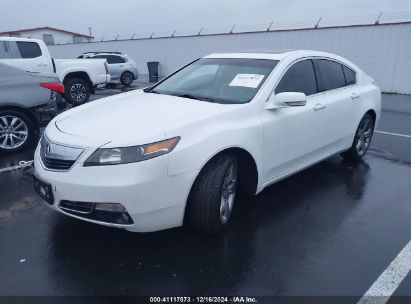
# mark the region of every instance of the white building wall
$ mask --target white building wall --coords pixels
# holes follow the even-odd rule
[[[342,56],[354,62],[375,79],[384,92],[390,92],[411,94],[411,79],[410,75],[411,67],[411,23],[400,24],[310,29],[252,33],[224,34],[218,35],[164,38],[99,42],[83,44],[58,45],[48,46],[54,58],[74,58],[86,51],[121,51],[131,56],[136,61],[141,74],[148,74],[146,62],[151,61],[160,61],[160,75],[166,75],[192,60],[210,53],[256,49],[310,49],[331,52]]]

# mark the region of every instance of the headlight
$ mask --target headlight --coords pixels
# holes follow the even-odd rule
[[[124,164],[141,161],[157,157],[168,153],[172,151],[178,143],[181,137],[177,137],[169,139],[163,141],[139,146],[116,148],[100,148],[89,157],[84,164],[85,167],[90,166],[96,166],[111,165]]]

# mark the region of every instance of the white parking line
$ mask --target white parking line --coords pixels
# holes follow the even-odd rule
[[[391,263],[388,267],[379,277],[360,300],[357,304],[382,304],[387,303],[390,297],[395,291],[403,280],[407,275],[411,269],[411,240],[401,251]]]
[[[21,168],[28,167],[32,165],[33,161],[20,161],[18,165],[13,166],[4,168],[0,168],[0,173],[10,171]]]
[[[411,138],[411,135],[402,134],[398,133],[387,132],[383,131],[375,131],[375,133],[387,135],[398,136],[398,137]]]

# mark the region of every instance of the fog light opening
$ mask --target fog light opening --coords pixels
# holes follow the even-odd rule
[[[61,201],[59,205],[60,209],[67,213],[83,218],[97,221],[105,223],[117,224],[126,225],[130,225],[134,224],[132,219],[123,205],[119,203],[94,203],[88,202],[66,201]]]
[[[94,210],[104,211],[111,212],[123,213],[127,212],[124,206],[118,203],[95,203]]]

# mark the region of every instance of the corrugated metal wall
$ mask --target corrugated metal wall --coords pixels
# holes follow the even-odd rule
[[[311,49],[331,52],[342,56],[354,62],[375,79],[383,91],[387,92],[411,94],[411,23],[400,24],[344,27],[280,31],[197,36],[100,42],[48,46],[54,58],[74,58],[86,51],[122,51],[134,58],[142,74],[147,74],[146,61],[160,61],[160,75],[167,75],[183,65],[194,59],[210,53],[217,52],[234,51],[254,49]]]

